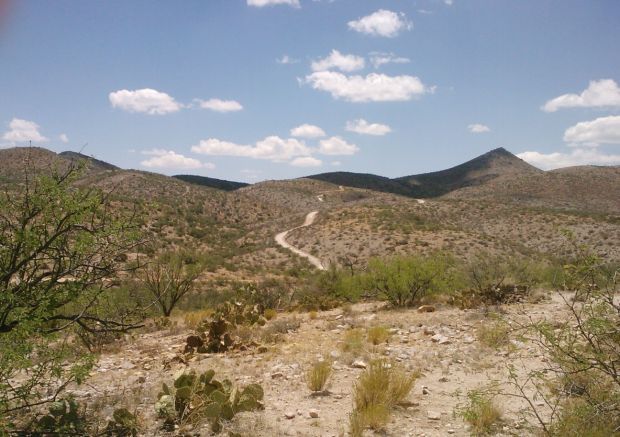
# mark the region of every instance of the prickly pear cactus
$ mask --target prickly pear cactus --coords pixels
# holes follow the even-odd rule
[[[211,423],[212,430],[218,433],[222,428],[222,421],[231,420],[237,412],[257,410],[263,408],[262,402],[264,395],[262,387],[257,384],[250,384],[242,390],[235,388],[230,380],[226,379],[221,381],[214,379],[215,374],[214,370],[209,370],[198,376],[195,372],[185,373],[179,376],[174,382],[174,394],[165,383],[155,408],[160,416],[168,420],[172,416],[176,422],[182,422],[190,416],[207,418]]]

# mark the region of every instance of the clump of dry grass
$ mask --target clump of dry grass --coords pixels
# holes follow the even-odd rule
[[[200,310],[188,312],[184,314],[184,323],[186,328],[192,329],[196,329],[200,323],[213,314],[213,310],[209,309],[204,310]]]
[[[362,352],[364,348],[364,336],[362,330],[358,329],[351,329],[346,331],[344,337],[342,345],[341,343],[341,348],[343,352],[350,353],[354,354]]]
[[[506,322],[498,318],[497,320],[490,322],[479,327],[476,334],[479,341],[486,346],[494,349],[498,349],[509,344],[511,328]]]
[[[472,426],[471,430],[473,435],[485,435],[491,433],[496,426],[500,422],[502,415],[498,407],[494,402],[492,397],[480,391],[474,390],[467,393],[468,402],[459,412],[462,418]]]
[[[353,435],[361,435],[360,430],[367,428],[378,430],[384,428],[388,421],[392,409],[397,405],[405,401],[419,375],[418,373],[409,373],[399,366],[384,360],[372,361],[355,384],[353,397],[354,401],[354,411],[350,417],[350,430]]]
[[[387,341],[390,337],[390,333],[388,328],[384,326],[374,326],[369,328],[367,332],[367,341],[376,346]]]
[[[265,319],[269,321],[270,320],[274,319],[277,315],[277,311],[273,309],[270,308],[265,310],[263,316],[264,314]]]
[[[310,311],[308,315],[309,315],[310,320],[314,320],[317,319],[318,315],[317,311],[313,310],[311,311]]]
[[[332,364],[330,360],[324,360],[315,361],[306,373],[306,382],[308,387],[312,392],[317,393],[325,392],[326,385],[332,373]]]

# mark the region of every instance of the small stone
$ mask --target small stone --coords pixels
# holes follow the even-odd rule
[[[332,350],[330,353],[330,357],[333,359],[338,359],[341,355],[341,353],[340,352],[336,350]]]
[[[281,372],[275,372],[271,374],[271,378],[274,379],[281,378],[285,375]]]
[[[291,411],[288,411],[284,413],[284,417],[289,420],[294,419],[296,417],[296,413]]]
[[[424,327],[423,330],[424,335],[430,336],[434,336],[435,335],[435,331],[427,327]]]
[[[366,369],[367,368],[367,364],[362,360],[355,360],[351,365],[352,368]]]
[[[430,389],[429,391],[428,387],[424,386],[422,388],[422,394],[425,395],[429,395],[430,393]]]
[[[315,409],[310,409],[308,415],[309,413],[309,417],[314,418],[318,418],[319,416],[319,411]]]
[[[441,413],[434,411],[429,410],[427,413],[427,418],[430,420],[440,420],[441,418]]]
[[[435,312],[436,308],[432,305],[423,305],[419,307],[418,307],[417,311],[421,313],[428,312]]]

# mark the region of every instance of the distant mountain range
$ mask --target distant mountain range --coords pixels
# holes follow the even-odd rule
[[[503,148],[498,148],[464,163],[448,169],[434,172],[407,176],[391,179],[386,177],[370,174],[343,172],[333,172],[307,176],[311,178],[345,186],[368,189],[419,198],[437,197],[465,187],[481,185],[491,180],[517,174],[540,174],[542,171],[528,164]]]

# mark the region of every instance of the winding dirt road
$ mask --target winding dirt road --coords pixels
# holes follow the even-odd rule
[[[314,211],[309,213],[308,213],[303,224],[302,225],[285,231],[280,233],[275,236],[275,240],[278,244],[286,249],[290,250],[300,256],[304,257],[308,259],[310,263],[320,270],[326,270],[325,266],[322,263],[319,259],[310,254],[303,251],[298,248],[293,246],[286,241],[286,237],[288,233],[294,230],[312,225],[319,211]]]

